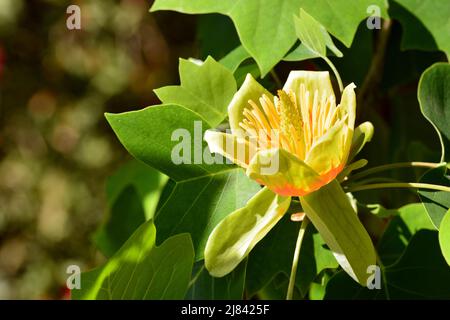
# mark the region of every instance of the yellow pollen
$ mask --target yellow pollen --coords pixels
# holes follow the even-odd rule
[[[339,120],[340,116],[339,107],[336,107],[334,96],[329,96],[317,90],[313,92],[308,91],[303,83],[301,84],[298,93],[298,97],[293,91],[287,92],[282,90],[278,90],[278,97],[274,97],[273,101],[266,95],[262,95],[258,100],[259,104],[251,100],[248,101],[248,108],[244,109],[243,114],[244,118],[239,125],[249,136],[255,138],[256,147],[260,149],[273,148],[282,148],[296,155],[301,159],[304,160],[308,152],[317,140],[322,136]]]

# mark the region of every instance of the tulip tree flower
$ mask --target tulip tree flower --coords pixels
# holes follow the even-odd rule
[[[274,96],[249,75],[230,103],[228,110],[231,133],[209,130],[205,134],[205,138],[211,151],[221,154],[246,170],[247,176],[264,186],[246,205],[225,217],[210,234],[205,250],[205,265],[212,276],[221,277],[232,271],[249,253],[253,248],[274,226],[288,210],[292,197],[299,197],[303,209],[307,217],[319,232],[344,270],[354,279],[365,286],[369,276],[368,267],[376,264],[376,254],[369,235],[359,220],[351,202],[339,183],[341,177],[358,166],[360,162],[348,165],[354,156],[370,138],[373,131],[372,125],[367,122],[354,129],[356,102],[353,84],[348,85],[342,92],[341,102],[337,105],[328,72],[292,71],[282,89]]]

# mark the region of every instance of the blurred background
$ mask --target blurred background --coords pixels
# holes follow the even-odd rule
[[[120,144],[104,118],[103,113],[129,111],[160,103],[152,90],[165,85],[178,83],[178,57],[204,58],[209,54],[218,60],[238,45],[239,40],[230,19],[219,15],[186,15],[173,12],[148,13],[152,0],[0,0],[0,299],[63,299],[69,297],[65,287],[67,266],[75,264],[86,270],[101,264],[105,258],[93,247],[92,236],[106,213],[105,179],[131,158]],[[364,151],[363,157],[371,160],[371,165],[402,161],[439,161],[439,147],[435,132],[422,116],[417,101],[417,83],[421,73],[435,61],[446,61],[442,53],[400,49],[402,27],[395,22],[386,53],[385,69],[380,71],[380,85],[371,92],[370,106],[365,106],[367,113],[361,120],[371,120],[377,129],[373,140]],[[366,28],[363,20],[351,48],[338,47],[344,52],[344,59],[333,59],[345,83],[355,82],[360,87],[369,68],[373,54],[374,32]],[[380,203],[390,208],[396,208],[408,202],[417,201],[416,197],[405,191],[371,192],[367,203]],[[276,71],[283,81],[291,69],[328,69],[322,61],[279,63]],[[71,3],[81,7],[81,30],[68,30],[66,26],[67,8]],[[248,72],[259,74],[256,64],[250,61],[235,72],[237,80]],[[268,76],[263,82],[266,87],[274,89],[275,83]],[[418,179],[418,176],[401,176],[402,180]]]
[[[196,47],[195,17],[173,13],[148,14],[152,1],[138,0],[47,1],[19,0],[0,0],[0,299],[19,298],[63,298],[68,296],[64,289],[67,276],[66,267],[71,264],[78,264],[83,270],[98,265],[103,259],[96,251],[91,242],[92,233],[102,220],[105,209],[105,178],[129,157],[102,116],[104,112],[118,112],[141,108],[158,102],[152,89],[177,81],[178,56],[192,56]],[[72,3],[81,7],[81,30],[68,30],[66,26],[66,9]]]

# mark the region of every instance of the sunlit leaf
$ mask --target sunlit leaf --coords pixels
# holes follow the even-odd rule
[[[151,220],[139,227],[114,256],[107,261],[103,266],[81,274],[81,289],[72,291],[72,299],[98,299],[102,300],[133,299],[182,299],[185,295],[191,274],[194,255],[192,243],[188,234],[177,235],[167,240],[159,247],[155,247],[156,230]]]
[[[439,241],[442,253],[448,264],[450,265],[450,209],[446,214],[442,220],[439,232]]]
[[[376,4],[380,9],[382,17],[387,17],[387,2],[383,0],[360,0],[352,2],[352,10],[348,10],[348,0],[223,0],[219,1],[209,0],[156,0],[150,11],[165,10],[172,10],[187,13],[219,13],[227,15],[233,20],[243,46],[257,62],[264,77],[286,54],[296,41],[293,17],[302,8],[317,20],[334,36],[341,41],[348,47],[350,46],[359,24],[365,17],[369,16],[368,7]]]
[[[188,60],[180,59],[179,66],[179,71],[181,82],[180,86],[167,86],[155,90],[156,94],[161,101],[166,104],[178,104],[197,113],[203,117],[211,127],[215,127],[223,121],[227,113],[227,107],[237,89],[233,74],[226,68],[209,56],[203,63],[199,64]]]
[[[429,31],[434,41],[438,48],[446,53],[448,58],[450,56],[450,32],[443,32],[443,30],[450,30],[450,7],[445,1],[437,0],[393,0],[400,5],[422,23],[424,28]],[[404,13],[400,17],[402,22],[405,34],[403,41],[403,45],[407,47],[423,49],[424,38],[420,35],[424,33],[420,25],[415,21],[408,17],[407,18]],[[426,37],[427,44],[426,49],[433,48],[434,43],[432,42]]]
[[[342,57],[342,52],[334,45],[333,41],[328,33],[324,27],[316,20],[301,8],[299,16],[294,18],[296,33],[303,45],[316,54],[322,57],[326,56],[326,51],[328,47],[337,57]]]

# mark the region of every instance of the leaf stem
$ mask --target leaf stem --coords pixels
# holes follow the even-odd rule
[[[327,63],[330,67],[334,73],[338,82],[339,87],[341,94],[343,91],[343,84],[340,75],[338,71],[334,65],[328,57],[324,56],[321,57],[327,62]]]
[[[400,168],[413,167],[434,168],[438,167],[444,163],[417,162],[401,162],[399,163],[395,163],[374,167],[360,172],[349,177],[349,180],[356,180],[367,176],[376,173],[388,170]]]
[[[450,192],[450,187],[439,185],[430,184],[424,183],[380,183],[376,184],[372,184],[349,187],[344,190],[347,192],[352,192],[359,191],[376,189],[391,188],[405,188],[426,189],[437,190],[439,191]]]
[[[204,264],[197,272],[193,278],[191,280],[188,285],[188,288],[190,288],[198,279],[200,275],[203,271],[205,268]]]
[[[286,299],[287,300],[292,300],[293,296],[294,289],[297,270],[299,260],[300,252],[301,247],[306,230],[309,223],[309,219],[305,216],[301,224],[300,230],[299,231],[294,254],[291,271]]]

